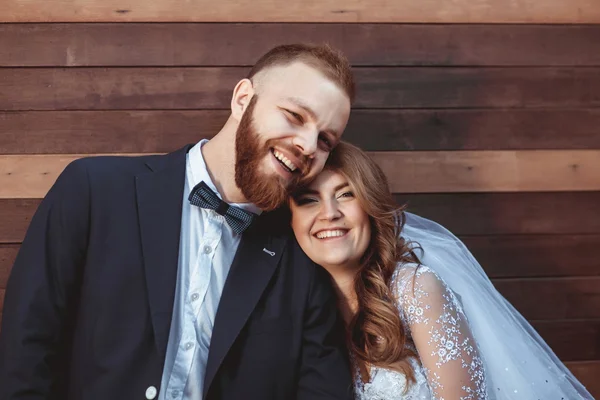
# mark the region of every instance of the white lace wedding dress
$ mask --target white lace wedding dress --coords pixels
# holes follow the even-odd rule
[[[407,336],[407,345],[418,353],[418,359],[413,358],[409,361],[414,369],[415,382],[409,383],[403,374],[383,368],[371,367],[369,382],[363,383],[358,369],[355,375],[355,391],[357,400],[441,400],[448,399],[474,400],[487,399],[484,369],[476,344],[472,336],[463,310],[456,296],[436,273],[427,267],[409,264],[397,267],[393,279],[398,300],[398,308]]]

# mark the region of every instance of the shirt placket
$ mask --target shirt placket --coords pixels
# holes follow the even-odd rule
[[[166,397],[175,400],[184,399],[185,390],[189,379],[202,379],[202,377],[191,377],[190,375],[198,348],[197,331],[204,322],[199,320],[206,295],[211,281],[212,265],[215,251],[220,241],[223,221],[222,217],[210,210],[202,210],[203,235],[199,239],[196,247],[197,251],[193,267],[190,272],[188,288],[184,308],[183,333],[180,340],[174,365]],[[186,380],[177,379],[186,375]]]

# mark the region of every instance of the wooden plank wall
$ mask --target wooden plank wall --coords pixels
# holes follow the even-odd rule
[[[482,263],[498,288],[529,320],[595,396],[600,396],[600,179],[600,4],[595,0],[558,1],[458,0],[453,2],[400,0],[289,2],[263,0],[231,3],[202,0],[182,3],[129,1],[4,0],[0,14],[0,311],[7,277],[33,212],[57,175],[71,159],[90,154],[129,154],[167,152],[214,134],[225,120],[232,87],[262,53],[276,44],[299,41],[328,42],[344,50],[355,67],[359,94],[345,138],[371,152],[387,172],[399,202],[408,202],[410,211],[439,221],[461,237]]]

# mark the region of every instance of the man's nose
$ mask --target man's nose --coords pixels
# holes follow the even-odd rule
[[[304,155],[310,158],[314,156],[318,146],[318,140],[319,132],[315,129],[316,130],[311,129],[311,130],[308,129],[304,131],[297,134],[294,138],[293,143],[302,153]]]

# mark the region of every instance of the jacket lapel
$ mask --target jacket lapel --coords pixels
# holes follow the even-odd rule
[[[173,307],[177,273],[183,194],[185,179],[186,155],[191,145],[170,154],[150,159],[147,164],[151,171],[136,176],[136,185],[138,212],[148,298],[157,351],[163,359],[165,358]]]
[[[260,217],[254,226],[244,233],[233,262],[221,296],[213,329],[204,383],[204,398],[223,360],[250,316],[276,269],[286,244],[286,237],[282,235],[268,235],[269,230],[273,230],[267,217]]]

